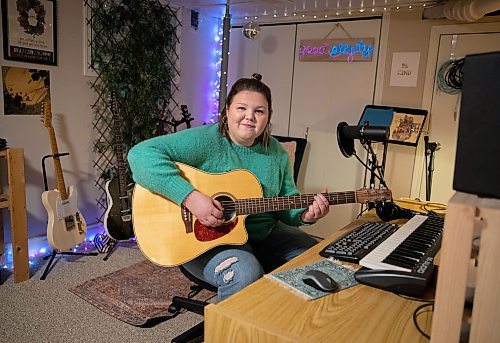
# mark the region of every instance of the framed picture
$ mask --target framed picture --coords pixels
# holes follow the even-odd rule
[[[9,60],[50,65],[57,65],[56,4],[56,0],[32,0],[28,1],[10,0],[1,0],[2,12],[4,52],[4,59]]]
[[[42,111],[41,105],[46,99],[50,99],[50,74],[49,70],[6,66],[2,66],[2,78],[4,102],[4,115],[41,115]]]

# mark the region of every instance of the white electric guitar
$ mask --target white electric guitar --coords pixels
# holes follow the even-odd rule
[[[54,250],[67,250],[82,242],[85,239],[87,228],[84,218],[78,209],[77,202],[77,191],[75,187],[71,186],[67,190],[65,185],[60,160],[58,156],[58,148],[54,129],[52,125],[52,115],[49,101],[43,102],[43,121],[44,125],[48,130],[52,153],[57,184],[57,189],[46,191],[42,193],[42,202],[48,213],[47,238],[49,243]]]

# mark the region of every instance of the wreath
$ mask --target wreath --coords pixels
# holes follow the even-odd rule
[[[30,35],[37,36],[44,34],[45,22],[45,17],[46,13],[45,9],[40,0],[16,0],[17,10],[19,14],[18,19],[20,26],[23,27],[25,33]],[[36,25],[31,25],[29,21],[29,15],[30,9],[34,11],[36,15]]]

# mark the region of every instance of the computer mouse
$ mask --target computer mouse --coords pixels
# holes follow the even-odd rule
[[[303,274],[302,278],[303,282],[312,287],[325,292],[333,292],[339,288],[339,284],[332,278],[327,274],[319,270],[308,270]]]

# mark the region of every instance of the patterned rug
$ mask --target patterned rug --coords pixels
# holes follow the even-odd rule
[[[173,296],[187,296],[190,291],[191,282],[186,278],[178,268],[168,268],[158,266],[148,261],[143,261],[128,267],[100,277],[87,281],[80,285],[70,289],[70,291],[111,316],[135,326],[151,326],[175,316],[167,311]],[[192,299],[205,300],[211,297],[214,293],[204,290]]]

